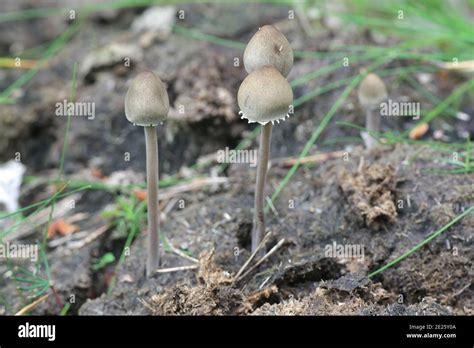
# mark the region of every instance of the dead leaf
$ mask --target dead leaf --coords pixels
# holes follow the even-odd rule
[[[93,177],[100,178],[104,178],[105,176],[102,170],[98,168],[91,168],[91,174]]]
[[[147,191],[143,190],[135,190],[133,193],[136,199],[138,199],[140,201],[145,201],[147,198]]]
[[[426,134],[429,129],[429,127],[428,123],[421,123],[412,129],[409,134],[409,138],[413,140],[416,140],[421,138]]]
[[[75,232],[79,231],[79,226],[67,223],[64,219],[58,219],[50,224],[48,228],[48,239],[52,239],[53,238],[58,234],[62,236],[68,235]]]

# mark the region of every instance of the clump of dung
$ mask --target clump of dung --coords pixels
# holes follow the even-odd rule
[[[353,214],[368,227],[378,229],[386,222],[393,223],[397,216],[396,208],[394,203],[395,197],[395,177],[393,167],[389,165],[373,164],[362,168],[353,174],[345,169],[339,177],[339,185],[344,194]]]
[[[241,292],[231,286],[232,280],[229,274],[218,267],[214,261],[214,251],[200,253],[199,268],[197,275],[197,284],[195,285],[185,282],[177,284],[164,293],[152,296],[149,300],[145,301],[145,305],[156,315],[223,315],[235,313],[243,300],[243,296]]]

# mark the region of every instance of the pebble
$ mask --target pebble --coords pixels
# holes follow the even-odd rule
[[[146,10],[141,16],[134,20],[131,26],[132,31],[137,32],[153,32],[160,36],[159,37],[163,39],[167,37],[171,34],[173,26],[176,20],[176,9],[172,6],[165,6],[161,7],[152,7]]]

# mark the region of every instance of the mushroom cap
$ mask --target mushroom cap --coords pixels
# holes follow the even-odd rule
[[[266,66],[249,74],[243,81],[238,91],[238,103],[241,110],[242,118],[248,119],[249,123],[257,122],[263,125],[269,122],[278,122],[285,119],[288,115],[289,108],[293,100],[293,92],[287,80],[272,66]]]
[[[165,87],[160,78],[150,71],[143,71],[135,77],[130,86],[125,98],[125,111],[126,117],[131,123],[142,126],[155,126],[166,119],[169,111],[169,98]]]
[[[293,65],[293,51],[287,39],[275,26],[269,25],[265,25],[258,30],[248,43],[244,52],[243,60],[246,71],[250,74],[250,73],[263,67],[263,66],[272,65],[285,77],[288,75]]]
[[[383,100],[387,98],[387,91],[384,82],[380,78],[380,77],[373,73],[370,73],[363,79],[359,86],[358,91],[358,98],[361,105],[365,108],[369,108],[369,109],[377,107]]]

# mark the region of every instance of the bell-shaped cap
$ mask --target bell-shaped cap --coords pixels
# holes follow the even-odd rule
[[[380,77],[373,73],[369,73],[363,80],[360,84],[358,90],[358,98],[360,103],[363,107],[367,109],[371,109],[375,108],[381,104],[387,97],[387,91],[384,82],[380,78]]]
[[[244,52],[243,60],[246,71],[250,74],[252,72],[268,65],[274,66],[284,77],[287,77],[293,65],[293,51],[286,37],[274,26],[270,25],[267,25],[260,28],[254,35],[248,43]]]
[[[293,93],[291,87],[285,78],[273,66],[267,66],[254,71],[247,76],[243,81],[238,92],[238,103],[241,110],[242,118],[248,119],[249,123],[257,122],[263,125],[269,122],[278,122],[288,117],[289,109],[293,101]]]
[[[126,117],[131,123],[142,126],[155,126],[166,119],[169,111],[169,100],[167,92],[163,83],[152,71],[144,71],[137,75],[137,77],[133,80],[125,98],[125,111]]]

